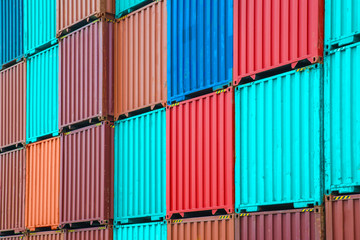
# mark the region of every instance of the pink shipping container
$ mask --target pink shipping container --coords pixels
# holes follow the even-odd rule
[[[27,240],[64,240],[65,238],[64,230],[60,230],[56,231],[51,231],[32,233],[28,233],[25,237],[24,239]]]
[[[26,162],[26,158],[25,149],[21,149],[12,151],[0,154],[0,232],[11,231],[17,233],[21,232],[25,230],[25,200]]]
[[[324,26],[324,0],[270,0],[266,1],[260,0],[234,0],[234,85],[239,84],[243,77],[249,77],[255,79],[256,74],[287,65],[290,65],[293,69],[299,61],[307,60],[311,63],[320,62],[323,56]]]
[[[103,18],[98,21],[84,27],[72,33],[60,40],[59,47],[59,119],[60,130],[83,122],[90,122],[94,119],[101,120],[107,119],[111,120],[113,115],[113,23]]]
[[[26,129],[26,62],[21,62],[0,72],[0,138],[0,152],[13,145],[15,146],[24,145],[25,141]]]
[[[179,214],[183,216],[186,212],[205,211],[210,211],[214,214],[217,210],[223,209],[228,213],[234,212],[234,130],[234,95],[232,87],[179,103],[174,106],[168,106],[166,111],[167,123],[167,218],[171,218],[173,214]]]
[[[103,226],[105,227],[88,228],[75,230],[69,230],[67,231],[65,240],[112,240],[113,238],[113,231],[112,227],[108,226]]]
[[[102,224],[109,223],[113,218],[113,210],[114,156],[114,132],[112,126],[107,122],[104,122],[94,125],[61,135],[61,154],[60,177],[60,226],[70,224],[86,222],[91,224],[96,221]]]
[[[334,196],[330,195],[325,197],[325,203],[326,225],[326,240],[360,240],[360,194],[356,195],[340,196]]]

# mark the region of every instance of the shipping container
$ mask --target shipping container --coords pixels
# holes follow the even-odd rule
[[[325,0],[325,42],[327,50],[357,41],[360,41],[359,37],[360,31],[360,2],[357,0],[344,0],[340,1],[336,0]]]
[[[23,57],[24,52],[23,41],[24,35],[23,30],[24,26],[23,4],[23,0],[0,0],[0,57],[0,69],[5,68],[9,64],[21,60]]]
[[[30,57],[26,60],[27,68],[27,82],[26,107],[27,105],[26,114],[26,142],[29,143],[34,142],[45,136],[50,135],[54,136],[58,135],[58,58],[58,45],[57,45]]]
[[[165,218],[166,212],[166,115],[165,108],[162,109],[115,122],[115,206],[114,219],[116,223],[127,223],[128,219],[139,218],[148,218],[152,220],[157,220]]]
[[[57,36],[60,37],[60,36],[76,29],[80,26],[84,25],[88,22],[94,19],[104,17],[110,18],[114,18],[115,10],[115,0],[57,0]]]
[[[26,164],[26,160],[25,149],[24,148],[12,151],[0,154],[0,232],[9,231],[13,231],[17,233],[25,231],[25,196]]]
[[[233,79],[233,0],[214,1],[196,0],[185,0],[177,1],[169,0],[167,4],[168,27],[167,32],[167,49],[168,53],[167,62],[168,95],[167,99],[169,103],[176,101],[181,101],[200,91],[205,91],[215,89],[229,84]]]
[[[104,122],[87,127],[68,133],[62,134],[60,139],[61,143],[60,184],[60,223],[63,228],[67,224],[81,223],[96,222],[103,224],[109,223],[113,218],[114,156],[114,130],[108,122]]]
[[[60,230],[56,231],[52,231],[38,232],[30,233],[26,234],[24,239],[27,240],[65,240],[65,237],[64,230]]]
[[[355,192],[360,192],[360,110],[360,103],[357,96],[360,91],[360,83],[358,79],[360,72],[357,62],[360,62],[360,42],[347,47],[338,49],[330,52],[330,55],[325,58],[325,118],[325,178],[325,183],[326,193],[329,194],[334,191],[342,193]]]
[[[229,88],[189,100],[178,103],[173,106],[168,106],[166,111],[167,141],[167,219],[171,218],[173,214],[179,214],[183,217],[185,212],[210,211],[214,214],[218,210],[222,209],[229,213],[234,211],[235,192],[234,179],[234,166],[235,162],[234,143],[234,95],[233,90],[230,86]]]
[[[60,181],[60,141],[59,137],[53,138],[30,144],[26,146],[26,195],[25,199],[26,205],[25,210],[25,225],[28,230],[33,231],[39,228],[47,227],[51,227],[51,229],[57,229],[59,225],[59,203]]]
[[[24,236],[22,235],[12,235],[14,236],[9,236],[1,237],[0,235],[0,240],[20,240],[24,239]]]
[[[166,55],[166,50],[167,46],[166,37],[166,1],[159,1],[151,4],[129,15],[115,24],[115,58],[114,62],[115,76],[115,96],[115,116],[117,120],[120,115],[126,115],[130,112],[145,108],[149,108],[153,109],[156,105],[161,105],[165,106],[167,97],[166,68],[167,70]]]
[[[61,40],[59,44],[60,71],[59,72],[59,115],[60,129],[78,124],[85,121],[90,121],[95,118],[99,120],[103,120],[108,119],[108,116],[113,116],[113,23],[109,22],[105,19],[101,19],[70,34]]]
[[[116,19],[117,18],[119,18],[125,15],[130,13],[130,12],[134,11],[139,8],[155,0],[115,0]]]
[[[360,239],[360,195],[347,195],[336,196],[330,195],[325,197],[325,204],[326,226],[326,240],[356,240]]]
[[[113,240],[113,228],[109,226],[101,226],[103,227],[87,228],[83,229],[69,230],[66,232],[66,236],[65,239],[68,240]]]
[[[319,64],[289,72],[259,81],[239,86],[235,90],[235,150],[236,154],[235,177],[236,200],[235,204],[236,212],[245,211],[259,211],[263,207],[281,204],[291,204],[296,208],[306,207],[311,204],[319,206],[322,202],[322,169],[323,157],[322,136],[323,114],[322,100],[323,96],[323,67]]]
[[[258,74],[271,70],[276,68],[285,67],[284,69],[277,69],[283,71],[289,68],[294,68],[297,64],[321,62],[323,54],[324,28],[324,0],[271,0],[267,1],[259,0],[234,0],[234,85],[239,84],[243,78],[251,77],[253,80],[262,76]]]
[[[325,240],[325,226],[323,208],[319,207],[315,208],[309,208],[293,210],[278,211],[247,213],[236,215],[237,218],[235,230],[236,240],[254,240],[261,239],[263,240],[278,239],[291,240],[289,239],[314,240]]]
[[[24,0],[24,51],[27,56],[33,54],[50,46],[57,42],[56,35],[56,0]]]
[[[150,223],[137,224],[123,225],[119,225],[115,226],[114,231],[114,240],[126,240],[130,239],[143,240],[166,240],[167,238],[167,229],[166,222],[154,222]]]
[[[236,220],[235,215],[224,215],[220,216],[216,216],[195,218],[189,218],[181,220],[172,220],[168,221],[167,228],[168,233],[167,240],[176,240],[180,239],[193,240],[199,240],[197,239],[206,240],[235,240],[235,224]]]
[[[22,62],[0,72],[0,135],[0,152],[13,145],[17,146],[25,144],[26,124],[26,62]]]

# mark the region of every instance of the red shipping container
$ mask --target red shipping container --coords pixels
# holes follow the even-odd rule
[[[25,238],[25,240],[60,240],[64,240],[65,239],[65,235],[63,230],[59,230],[57,231],[49,231],[32,233],[28,233]]]
[[[20,240],[24,239],[23,235],[16,235],[14,236],[10,236],[0,237],[0,240]]]
[[[103,227],[89,228],[73,230],[68,230],[66,234],[66,240],[112,240],[113,238],[113,230],[111,226],[105,226]]]
[[[25,231],[25,199],[26,161],[25,149],[20,149],[0,154],[0,232],[7,231],[13,231],[17,233]]]
[[[167,218],[171,218],[172,214],[179,214],[183,216],[185,212],[204,211],[210,210],[214,213],[220,209],[224,209],[229,213],[234,212],[234,108],[234,96],[232,87],[189,100],[178,103],[173,106],[167,107],[166,118],[167,116]]]
[[[256,74],[290,64],[293,68],[299,61],[307,59],[312,63],[321,61],[323,55],[324,23],[324,0],[270,0],[266,1],[260,0],[234,0],[234,85],[239,84],[242,78],[251,76],[254,80]]]
[[[114,132],[112,127],[107,121],[68,133],[62,134],[60,138],[61,145],[60,164],[60,225],[87,222],[92,222],[96,221],[103,225],[113,219],[113,206],[114,144]]]
[[[340,196],[334,196],[330,195],[325,197],[325,204],[326,226],[326,240],[360,240],[360,194],[356,195]]]

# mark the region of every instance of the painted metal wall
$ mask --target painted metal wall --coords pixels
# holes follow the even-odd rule
[[[60,140],[58,137],[26,145],[26,190],[25,225],[28,230],[35,231],[35,228],[47,227],[51,227],[51,229],[56,229],[59,225],[59,203],[60,181]]]
[[[98,221],[102,224],[108,223],[113,218],[114,156],[114,131],[108,122],[103,122],[98,124],[87,127],[68,133],[62,134],[60,138],[61,143],[60,184],[60,225],[84,222]]]
[[[0,154],[0,232],[13,230],[17,233],[25,231],[25,194],[26,160],[25,149],[20,149]]]
[[[17,235],[13,236],[10,236],[0,237],[0,240],[20,240],[24,239],[24,236],[22,235]]]
[[[255,211],[259,210],[259,206],[294,203],[294,207],[306,207],[308,203],[318,205],[322,203],[322,138],[323,110],[322,106],[323,92],[323,70],[321,65],[313,65],[313,66],[298,70],[289,72],[270,78],[237,87],[235,91],[235,129],[236,143],[235,148],[236,155],[235,178],[236,198],[235,207],[237,212],[242,210]]]
[[[108,226],[103,227],[89,228],[74,230],[68,230],[65,235],[65,239],[68,240],[113,240],[113,231],[112,227]]]
[[[64,231],[59,230],[57,231],[49,231],[32,233],[28,233],[24,238],[26,240],[64,240],[65,238],[65,236]]]
[[[56,41],[56,0],[24,0],[24,49],[26,54],[31,54],[35,52],[35,49],[44,45],[48,44],[52,41]]]
[[[113,116],[113,33],[113,24],[103,19],[86,26],[72,33],[60,41],[59,46],[59,118],[60,128],[71,125],[90,119],[98,117],[106,119],[109,115]]]
[[[234,0],[234,84],[237,85],[243,77],[254,76],[252,75],[289,64],[295,64],[300,60],[308,59],[311,62],[318,62],[323,55],[324,27],[324,0],[296,0],[292,1],[284,0],[270,0],[265,2],[262,0]]]
[[[333,191],[339,191],[342,193],[360,191],[360,139],[360,108],[358,96],[360,89],[360,84],[357,76],[360,76],[360,70],[357,64],[360,60],[360,43],[333,51],[325,58],[325,156],[325,186],[328,195]]]
[[[166,123],[167,129],[167,220],[174,214],[179,214],[184,215],[185,212],[212,210],[214,214],[217,209],[224,209],[229,213],[234,212],[234,130],[234,93],[232,87],[224,90],[205,95],[197,98],[181,102],[172,107],[168,106],[166,111],[167,119]]]
[[[2,65],[10,62],[14,60],[20,60],[23,56],[24,53],[23,40],[24,35],[23,30],[23,24],[24,20],[23,11],[23,0],[0,0],[0,29],[2,29],[0,32],[0,70],[2,67]]]
[[[166,222],[154,222],[152,223],[139,224],[123,225],[119,225],[114,228],[114,240],[122,240],[135,239],[158,240],[166,240],[167,238],[167,229]]]
[[[115,222],[127,222],[127,219],[134,218],[147,217],[153,219],[160,218],[164,218],[166,214],[166,117],[165,108],[154,111],[116,122],[115,125],[115,206],[114,218]]]
[[[25,143],[26,125],[26,66],[25,62],[21,62],[7,69],[0,72],[0,133],[0,150],[5,147],[22,143]]]
[[[40,137],[51,134],[57,135],[58,131],[58,45],[57,45],[28,58],[26,62],[27,66],[27,72],[26,117],[26,141],[27,143],[36,141]]]
[[[155,0],[115,0],[116,14],[116,18],[119,18],[125,15],[150,2]]]
[[[169,0],[167,4],[168,27],[167,32],[167,46],[168,55],[167,59],[168,99],[169,102],[184,100],[186,95],[203,90],[227,84],[231,82],[233,78],[232,72],[233,68],[233,0],[214,1],[202,0],[185,0],[177,1]]]
[[[167,97],[167,88],[166,75],[167,67],[166,62],[167,50],[166,34],[167,30],[166,17],[166,1],[160,1],[149,5],[127,16],[123,20],[119,20],[115,25],[115,59],[114,66],[115,72],[115,117],[117,118],[121,115],[137,110],[148,107],[153,107],[160,104],[165,105]]]

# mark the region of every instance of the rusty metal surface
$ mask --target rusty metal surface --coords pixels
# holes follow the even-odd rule
[[[48,231],[42,232],[30,233],[26,234],[24,239],[27,240],[64,240],[65,238],[65,231],[61,230],[57,230],[59,231]]]
[[[83,229],[73,230],[68,230],[65,235],[65,239],[68,240],[112,240],[113,238],[113,228],[109,226],[105,226],[103,227],[87,228]]]

